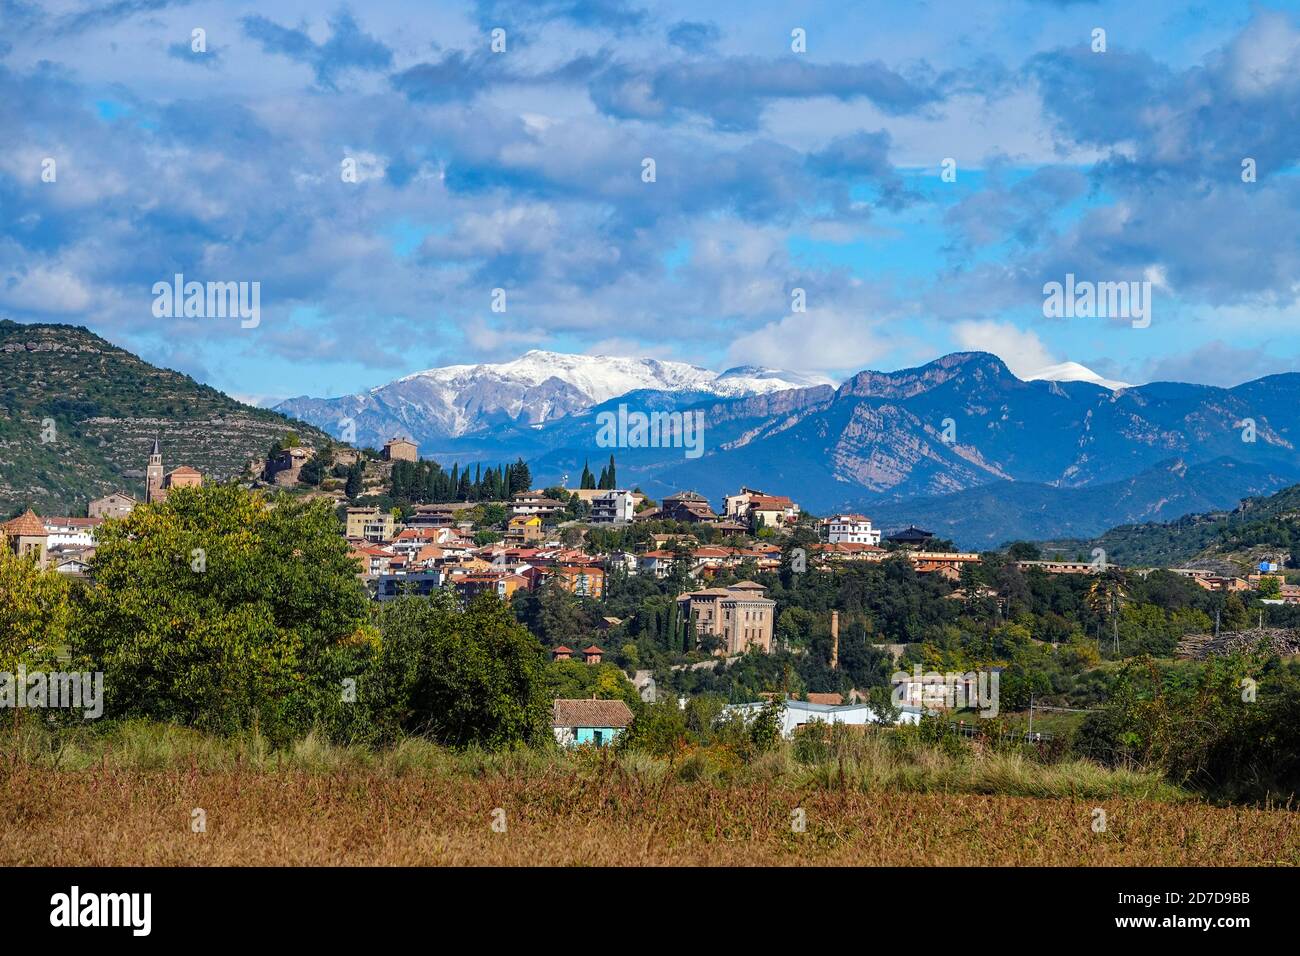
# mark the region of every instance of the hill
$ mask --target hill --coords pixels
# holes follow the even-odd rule
[[[1243,568],[1255,565],[1261,558],[1286,559],[1293,566],[1300,566],[1300,485],[1292,485],[1270,495],[1244,498],[1234,509],[1187,515],[1169,522],[1119,525],[1090,540],[1044,541],[1044,549],[1080,550],[1088,554],[1094,546],[1104,548],[1109,559],[1118,563],[1143,566],[1191,564],[1208,566],[1230,564]]]
[[[1241,463],[1227,457],[1189,466],[1181,458],[1166,462],[1130,478],[1084,488],[1062,488],[1039,483],[1003,481],[948,495],[872,505],[870,513],[877,525],[889,532],[913,523],[967,548],[994,548],[1013,540],[1057,538],[1054,547],[1063,551],[1089,553],[1096,544],[1089,539],[1136,518],[1176,517],[1191,512],[1230,508],[1246,492],[1269,493],[1294,481],[1293,471]],[[1141,527],[1161,527],[1153,522]]]
[[[181,373],[155,367],[81,327],[52,324],[26,325],[0,319],[0,513],[7,514],[30,505],[42,513],[83,514],[90,499],[118,489],[142,495],[145,463],[155,434],[161,438],[165,466],[169,469],[185,464],[199,469],[206,477],[221,480],[241,473],[249,458],[264,456],[272,443],[293,430],[307,445],[325,441],[327,436],[315,428],[271,411],[245,405]]]

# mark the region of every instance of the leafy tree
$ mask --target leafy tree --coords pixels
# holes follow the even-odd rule
[[[373,630],[366,627],[367,601],[333,513],[324,502],[304,503],[282,495],[270,500],[232,485],[174,489],[164,502],[137,508],[122,520],[106,522],[97,532],[97,551],[90,568],[93,582],[81,595],[72,629],[71,649],[91,668],[106,674],[106,713],[115,717],[144,716],[221,732],[257,725],[274,740],[305,732],[313,723],[341,717],[342,681],[363,671],[377,644]]]
[[[401,598],[385,605],[379,616],[384,646],[378,669],[380,687],[374,696],[383,709],[382,726],[422,734],[446,745],[498,748],[522,745],[539,746],[552,739],[549,732],[549,703],[544,691],[542,646],[516,621],[507,605],[491,594],[482,595],[462,611],[451,591],[442,591],[428,598]]]
[[[675,698],[667,697],[653,704],[643,704],[630,729],[618,739],[622,746],[660,756],[670,756],[678,753],[687,744],[687,730],[685,717]]]
[[[345,494],[348,498],[353,499],[357,498],[361,493],[363,488],[364,466],[362,461],[358,459],[348,471],[345,487]]]
[[[19,664],[44,664],[67,642],[71,616],[68,579],[57,571],[40,569],[33,556],[20,557],[4,546],[0,537],[0,671],[13,672]]]
[[[786,706],[782,698],[770,697],[755,717],[750,727],[750,736],[753,747],[759,754],[775,749],[781,738],[784,713]]]

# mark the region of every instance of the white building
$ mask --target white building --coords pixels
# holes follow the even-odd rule
[[[862,726],[879,722],[876,714],[867,704],[826,705],[791,699],[786,701],[782,717],[782,735],[787,738],[792,737],[797,728],[814,722]],[[765,707],[766,701],[726,705],[724,713],[741,713],[751,720]],[[919,724],[921,713],[919,708],[906,707],[901,709],[895,724]]]
[[[628,523],[632,521],[635,513],[635,498],[630,490],[611,490],[592,498],[589,521],[594,524],[611,524]]]
[[[881,539],[881,531],[873,528],[870,518],[857,514],[837,514],[822,520],[821,525],[824,538],[829,543],[848,543],[865,544],[879,546]]]
[[[47,535],[47,545],[48,549],[63,548],[88,548],[94,546],[94,530],[104,522],[102,518],[81,518],[61,516],[46,516],[41,519]]]

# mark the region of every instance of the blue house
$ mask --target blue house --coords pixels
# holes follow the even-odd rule
[[[556,699],[554,703],[552,725],[557,742],[566,747],[588,744],[606,746],[630,726],[634,716],[626,704],[620,700]]]

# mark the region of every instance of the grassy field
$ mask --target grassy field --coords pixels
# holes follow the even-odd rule
[[[1086,763],[1039,764],[1018,754],[899,745],[889,740],[860,740],[828,761],[801,763],[788,746],[742,765],[728,752],[696,749],[669,760],[633,754],[456,753],[416,740],[379,753],[306,741],[275,751],[256,737],[212,738],[174,728],[127,725],[108,734],[26,735],[0,762],[0,865],[411,865],[851,864],[855,865],[1300,865],[1300,815],[1289,809],[1216,807],[1194,799],[1148,773],[1111,771]],[[1106,812],[1105,830],[1093,830],[1098,808]]]

